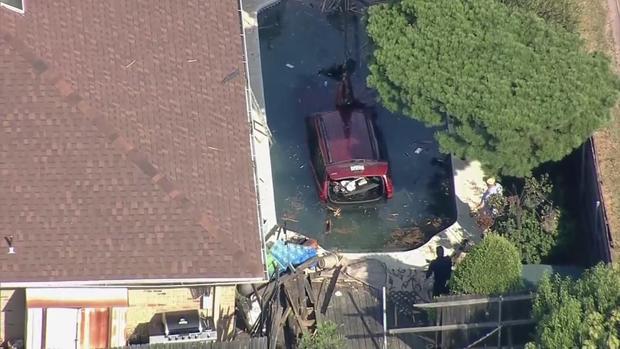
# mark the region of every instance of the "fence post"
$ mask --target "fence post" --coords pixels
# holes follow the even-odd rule
[[[579,191],[580,195],[580,200],[583,200],[585,191],[585,177],[586,155],[586,144],[591,141],[589,140],[581,146],[581,151],[580,172],[581,175],[580,180],[580,186]]]
[[[383,313],[383,333],[384,349],[388,349],[387,342],[387,322],[386,301],[386,288],[384,285],[382,288],[382,293]]]
[[[499,348],[503,347],[501,345],[501,341],[502,321],[502,311],[503,297],[504,296],[500,295],[498,305],[499,305],[498,314],[498,321],[497,319],[498,325],[498,333],[497,337],[498,339],[498,343],[497,347]]]
[[[594,217],[594,228],[597,233],[598,236],[599,235],[599,240],[601,234],[599,234],[599,230],[601,217],[600,218],[601,213],[600,209],[601,205],[601,201],[600,200],[596,200],[595,202]]]

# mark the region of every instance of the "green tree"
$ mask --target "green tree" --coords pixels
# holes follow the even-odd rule
[[[522,267],[521,262],[521,257],[517,248],[509,241],[503,237],[492,234],[486,237],[468,253],[460,264],[458,264],[449,282],[449,287],[453,293],[459,293],[483,295],[499,294],[504,293],[517,288],[520,284]]]
[[[504,4],[524,9],[531,11],[548,22],[550,23],[554,23],[568,30],[573,32],[577,31],[581,12],[581,5],[579,0],[501,0]]]
[[[574,280],[557,276],[545,276],[538,288],[533,307],[533,316],[537,320],[536,335],[536,341],[528,344],[528,348],[572,348],[576,347],[585,348],[620,348],[620,267],[616,266],[608,266],[601,264],[584,273],[579,280]]]
[[[609,60],[602,55],[585,53],[578,35],[546,22],[532,12],[507,6],[495,0],[404,0],[375,6],[370,9],[367,29],[375,47],[367,84],[377,89],[381,102],[389,109],[413,117],[429,125],[451,125],[447,129],[437,131],[436,136],[442,151],[466,158],[479,160],[490,170],[508,175],[525,176],[540,163],[561,159],[579,145],[599,127],[610,119],[610,109],[615,103],[620,84],[610,68]]]
[[[345,344],[344,339],[338,330],[338,326],[334,323],[330,321],[318,323],[316,332],[312,334],[303,335],[298,346],[299,349],[337,349],[344,348]]]

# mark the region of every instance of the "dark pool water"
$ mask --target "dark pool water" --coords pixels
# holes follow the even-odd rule
[[[326,248],[351,252],[373,252],[411,249],[419,246],[455,220],[455,208],[451,185],[451,170],[448,157],[439,153],[438,147],[433,138],[434,131],[409,118],[392,114],[377,104],[374,91],[366,87],[367,64],[371,48],[363,26],[364,10],[359,8],[345,16],[341,14],[327,15],[321,12],[321,1],[288,0],[261,12],[259,16],[262,69],[268,122],[275,139],[271,154],[277,213],[281,222],[286,221],[289,228],[316,239]],[[378,206],[345,211],[337,218],[324,204],[320,203],[312,176],[307,147],[304,118],[312,112],[334,110],[337,82],[318,74],[319,70],[344,61],[348,56],[357,62],[352,78],[356,98],[367,105],[373,105],[378,115],[377,124],[385,140],[395,188],[393,199]],[[331,220],[331,232],[325,233],[326,220]],[[421,153],[415,154],[416,148],[422,148]]]

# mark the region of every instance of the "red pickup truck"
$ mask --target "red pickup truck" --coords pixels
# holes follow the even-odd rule
[[[367,203],[391,198],[393,194],[393,185],[389,173],[388,163],[382,159],[378,141],[375,132],[375,126],[370,112],[363,109],[355,109],[342,113],[338,111],[323,112],[311,115],[307,118],[308,140],[313,171],[321,201],[339,205]]]

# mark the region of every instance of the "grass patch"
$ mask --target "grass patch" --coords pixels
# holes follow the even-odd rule
[[[610,226],[616,246],[613,252],[614,261],[620,260],[620,129],[620,106],[616,105],[612,112],[612,121],[608,126],[595,133],[595,144],[597,148],[601,177],[603,184],[603,193]],[[609,21],[607,0],[584,0],[581,2],[582,12],[580,27],[580,31],[587,48],[591,51],[605,52],[613,61],[616,72],[619,72],[619,63]],[[610,11],[616,11],[615,7]]]
[[[608,13],[607,0],[584,0],[580,2],[581,10],[581,18],[579,28],[581,35],[585,42],[587,47],[591,51],[595,51],[604,52],[611,57],[613,52],[613,40],[610,32],[608,29]]]

